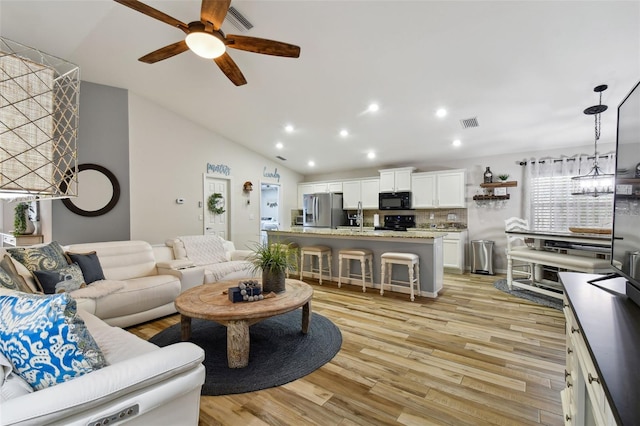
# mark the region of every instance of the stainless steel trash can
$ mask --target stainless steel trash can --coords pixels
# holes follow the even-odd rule
[[[472,252],[472,262],[471,273],[493,275],[493,249],[494,241],[486,240],[471,240]]]

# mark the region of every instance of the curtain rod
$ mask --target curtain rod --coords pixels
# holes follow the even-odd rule
[[[517,163],[521,166],[525,166],[530,163],[534,163],[545,164],[547,160],[541,160],[535,161],[536,160],[528,162],[526,161],[521,161]],[[597,156],[599,157],[597,158],[606,158],[611,154],[616,154],[612,152],[612,153]],[[548,161],[552,161],[554,163],[563,161],[563,159],[551,159]],[[569,157],[571,158],[566,158],[567,161],[574,161],[578,158],[576,157]],[[595,159],[595,156],[589,156],[588,155],[587,160],[591,160]]]

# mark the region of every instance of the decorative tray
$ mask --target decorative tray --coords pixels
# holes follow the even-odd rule
[[[612,233],[612,229],[608,228],[591,228],[573,227],[569,227],[569,231],[576,233],[598,234],[610,234]]]

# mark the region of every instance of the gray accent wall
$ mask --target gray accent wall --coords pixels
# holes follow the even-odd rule
[[[53,200],[52,205],[52,240],[65,244],[88,242],[130,240],[130,200],[128,94],[127,90],[82,81],[80,89],[80,105],[78,143],[78,164],[92,163],[105,167],[115,175],[120,184],[120,198],[115,207],[108,213],[95,217],[86,217],[75,214],[66,208],[60,200]],[[82,180],[79,179],[79,192],[91,190],[82,186]]]

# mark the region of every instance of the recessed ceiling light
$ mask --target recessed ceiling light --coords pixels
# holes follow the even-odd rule
[[[375,152],[370,152],[367,154],[367,158],[372,159],[374,159],[376,156]]]
[[[368,111],[373,112],[375,112],[379,110],[379,105],[375,103],[369,104]]]
[[[447,114],[447,110],[443,108],[441,108],[436,111],[436,116],[440,118],[442,118],[446,116]]]
[[[452,144],[454,147],[458,147],[461,146],[461,141],[458,139],[457,139],[453,141]]]
[[[315,166],[315,162],[311,160],[311,161],[308,162],[308,166],[313,167]]]
[[[293,125],[289,124],[290,125],[286,125],[284,129],[285,129],[286,132],[290,133],[294,131],[294,129]]]
[[[282,149],[283,148],[283,144],[281,142],[277,142],[276,144],[276,148],[278,149]]]
[[[340,136],[345,137],[349,135],[349,133],[346,129],[342,129],[340,132]]]

